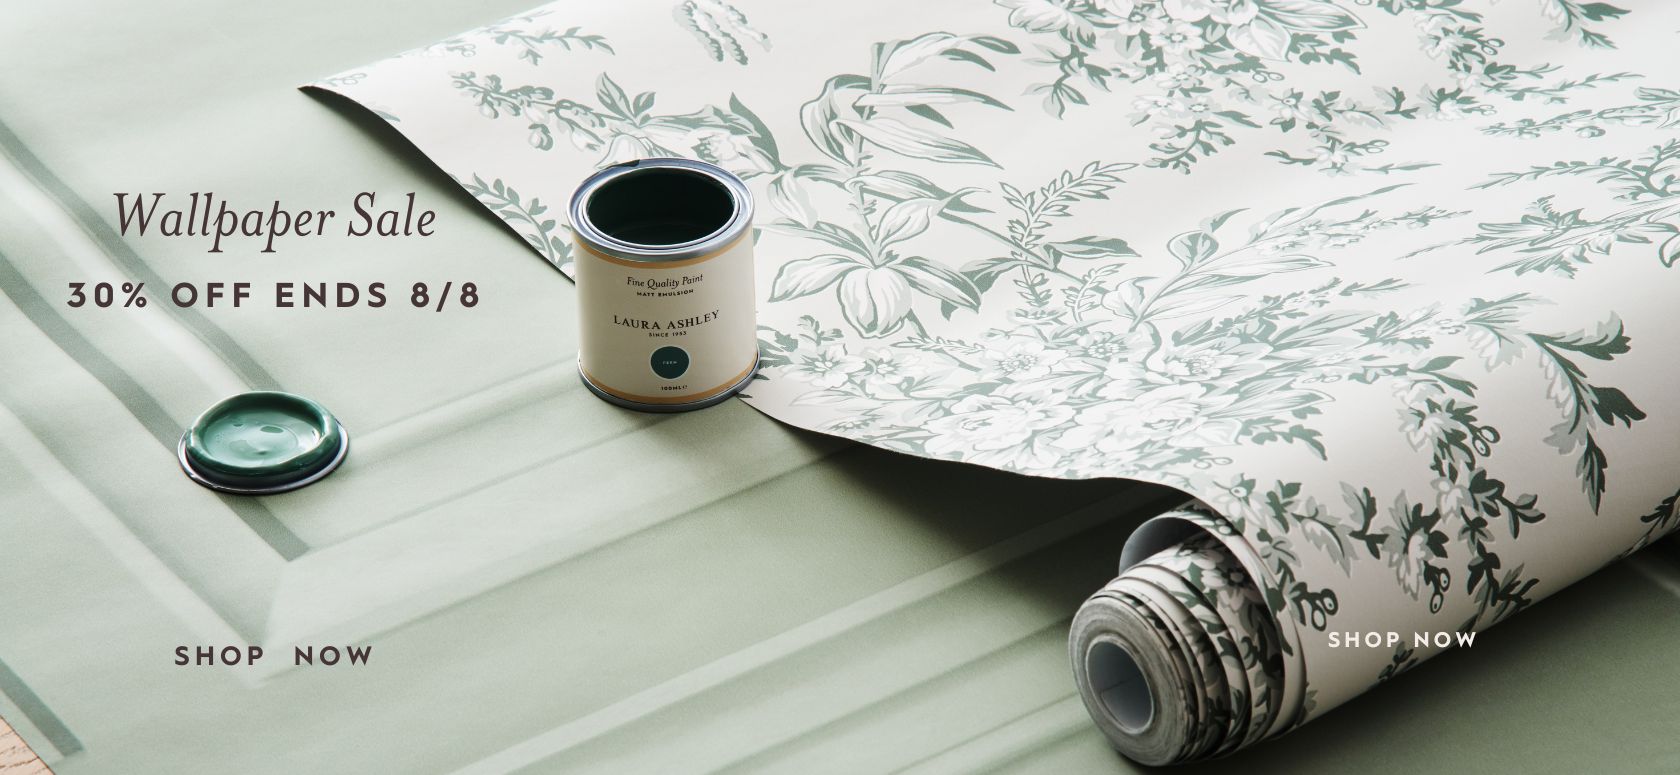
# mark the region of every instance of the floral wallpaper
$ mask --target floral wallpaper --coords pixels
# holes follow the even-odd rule
[[[1232,679],[1268,661],[1221,718],[1259,718],[1261,688],[1279,724],[1230,732],[1242,745],[1301,723],[1429,656],[1436,649],[1333,650],[1326,633],[1357,630],[1480,631],[1674,527],[1680,407],[1668,297],[1680,248],[1680,76],[1671,65],[1680,7],[1658,2],[1411,0],[1021,0],[822,4],[641,0],[620,4],[559,3],[316,83],[379,112],[564,273],[573,249],[556,205],[596,165],[646,156],[687,156],[717,163],[743,176],[757,197],[762,371],[745,400],[775,419],[896,451],[1054,478],[1128,477],[1177,487],[1203,504],[1202,525],[1220,546],[1188,544],[1166,572],[1186,573],[1187,556],[1238,580],[1226,595],[1240,607],[1246,584],[1272,618],[1277,657],[1231,664]]]

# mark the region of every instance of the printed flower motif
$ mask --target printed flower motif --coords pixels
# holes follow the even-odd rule
[[[538,123],[530,125],[531,133],[528,137],[528,141],[531,146],[539,150],[548,150],[554,148],[554,141],[551,133],[547,126]]]
[[[1061,32],[1069,30],[1090,30],[1090,24],[1075,11],[1076,4],[1075,0],[996,0],[997,5],[1011,9],[1008,19],[1010,25],[1032,32]]]
[[[1234,403],[1236,397],[1226,394],[1214,394],[1205,386],[1186,384],[1152,388],[1130,396],[1128,401],[1108,401],[1085,408],[1077,416],[1075,426],[1060,437],[1058,445],[1068,450],[1093,449],[1107,455],[1125,455],[1152,441],[1172,447],[1205,448],[1226,446],[1235,443],[1241,430],[1241,423],[1232,418],[1219,416],[1219,412]]]
[[[1116,31],[1123,37],[1131,37],[1139,35],[1165,21],[1165,15],[1159,6],[1145,6],[1134,8],[1126,14],[1115,14],[1121,17],[1115,26]]]
[[[1126,17],[1132,14],[1136,8],[1137,3],[1133,0],[1094,0],[1096,6],[1108,14],[1119,17]]]
[[[847,354],[842,345],[830,345],[814,355],[805,357],[791,367],[788,373],[790,377],[823,388],[837,388],[846,384],[856,374],[864,370],[866,364],[863,358]]]
[[[559,125],[558,130],[566,135],[574,148],[580,151],[597,151],[605,145],[599,132],[607,127],[606,122],[587,108],[571,100],[558,100],[553,114]]]
[[[1452,336],[1464,333],[1467,328],[1467,322],[1461,318],[1448,315],[1438,315],[1426,324],[1425,329],[1431,334],[1441,336]]]
[[[695,130],[662,123],[639,125],[617,120],[608,121],[592,116],[593,122],[611,128],[610,138],[600,163],[606,164],[658,156],[669,156],[675,153],[674,149],[692,148],[699,154],[701,140],[707,130]],[[720,147],[731,148],[734,141],[716,140]],[[742,160],[750,165],[750,160]]]
[[[1437,477],[1432,483],[1436,492],[1437,510],[1443,514],[1474,514],[1476,509],[1471,492],[1467,486],[1445,477]]]
[[[1041,470],[1054,464],[1061,454],[1044,439],[1044,432],[1062,425],[1072,417],[1074,410],[1059,403],[1053,397],[1029,392],[1018,395],[1011,394],[971,395],[952,405],[952,414],[926,422],[925,428],[933,435],[924,444],[929,455],[949,459],[959,459],[1019,470]]]
[[[1422,38],[1426,38],[1440,34],[1447,26],[1453,22],[1453,15],[1449,13],[1440,13],[1436,14],[1428,14],[1419,16],[1415,19],[1414,24]]]
[[[1311,121],[1313,116],[1306,108],[1303,92],[1292,90],[1286,94],[1271,97],[1269,106],[1274,116],[1274,123],[1303,122]]]
[[[1479,104],[1476,97],[1470,93],[1437,91],[1428,99],[1433,109],[1430,115],[1434,118],[1449,121],[1461,120],[1472,116],[1491,115],[1494,111],[1493,105]]]
[[[928,370],[911,354],[886,348],[879,348],[868,351],[862,358],[862,368],[857,372],[867,389],[876,393],[901,393],[903,383],[925,376]]]
[[[1156,73],[1155,82],[1159,87],[1170,92],[1188,89],[1201,85],[1205,69],[1197,65],[1189,65],[1182,63],[1175,63]]]
[[[1280,311],[1286,315],[1295,316],[1311,313],[1325,307],[1330,303],[1324,293],[1312,292],[1297,292],[1284,297],[1280,305]]]
[[[1246,24],[1258,15],[1258,6],[1251,0],[1164,0],[1163,7],[1167,14],[1174,19],[1186,22],[1194,22],[1207,19],[1223,24],[1234,25]]]
[[[1158,32],[1151,32],[1151,40],[1167,54],[1173,56],[1184,56],[1204,48],[1207,44],[1200,28],[1190,22],[1176,22],[1166,26]]]
[[[1209,504],[1220,514],[1230,519],[1248,518],[1257,513],[1255,480],[1236,475],[1229,479],[1220,483]]]
[[[1170,96],[1164,95],[1141,96],[1133,100],[1133,108],[1148,117],[1156,118],[1160,117],[1179,118],[1186,116],[1188,112],[1186,105],[1181,101]]]
[[[1429,399],[1421,405],[1414,405],[1403,412],[1404,418],[1401,427],[1412,447],[1421,450],[1433,447],[1438,439],[1443,439],[1451,432],[1460,432],[1461,425],[1457,419],[1452,416],[1451,411],[1455,406],[1453,402],[1438,403]]]
[[[1481,224],[1481,232],[1492,240],[1498,240],[1497,247],[1508,247],[1521,245],[1536,247],[1565,240],[1571,233],[1590,225],[1580,218],[1580,211],[1561,213],[1551,206],[1551,196],[1541,198],[1518,222]]]
[[[1024,382],[1043,378],[1050,374],[1053,367],[1066,357],[1066,352],[1047,348],[1044,342],[1032,338],[1016,337],[1008,340],[1000,347],[986,351],[984,355],[987,363],[980,376],[980,381],[995,381]]]
[[[696,130],[691,137],[690,143],[699,158],[744,176],[749,176],[756,173],[769,173],[777,171],[775,163],[745,135],[714,128]]]
[[[1341,170],[1351,162],[1353,157],[1345,145],[1337,145],[1325,144],[1313,149],[1314,162],[1316,166],[1333,170]],[[1322,242],[1331,247],[1339,247],[1348,242],[1335,245],[1328,245],[1334,238],[1326,237]]]
[[[1435,14],[1423,18],[1417,23],[1423,43],[1423,51],[1431,58],[1438,59],[1449,54],[1461,46],[1476,47],[1478,43],[1466,37],[1464,27],[1449,27],[1452,18],[1450,14]]]
[[[1392,390],[1393,395],[1403,404],[1408,407],[1423,405],[1427,402],[1438,401],[1445,396],[1445,392],[1440,383],[1432,379],[1423,378],[1394,383]]]
[[[1394,570],[1397,582],[1410,597],[1418,600],[1426,584],[1428,568],[1434,560],[1446,557],[1446,533],[1434,529],[1442,519],[1438,511],[1425,512],[1422,507],[1408,504],[1402,494],[1388,511],[1396,529],[1386,542],[1389,566]]]
[[[1118,363],[1110,367],[1105,376],[1111,381],[1099,390],[1099,395],[1111,398],[1124,398],[1138,390],[1138,385],[1168,385],[1184,383],[1213,387],[1231,387],[1266,370],[1271,348],[1263,343],[1242,343],[1231,338],[1176,345],[1164,339],[1140,360]]]
[[[880,338],[891,334],[900,329],[911,312],[912,289],[902,273],[886,267],[871,267],[848,271],[839,283],[838,294],[845,317],[859,333],[870,338]]]
[[[1080,349],[1081,354],[1094,359],[1105,361],[1113,361],[1123,357],[1130,350],[1126,340],[1119,336],[1106,332],[1090,332],[1077,337],[1076,344]]]
[[[1445,121],[1457,121],[1462,120],[1470,116],[1471,112],[1467,110],[1464,104],[1457,100],[1442,100],[1435,105],[1431,117]]]
[[[660,155],[655,144],[649,139],[643,136],[620,132],[613,134],[600,160],[603,165],[652,157]]]
[[[1455,73],[1454,79],[1461,90],[1475,94],[1485,93],[1494,88],[1499,86],[1501,82],[1500,77],[1486,70],[1472,70]]]
[[[1256,363],[1271,353],[1269,346],[1258,343],[1237,343],[1233,340],[1214,340],[1193,345],[1174,345],[1166,341],[1145,359],[1145,364],[1151,373],[1177,381],[1201,382],[1228,381],[1239,365]]]

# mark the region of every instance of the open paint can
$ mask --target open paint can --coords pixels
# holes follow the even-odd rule
[[[579,369],[584,384],[598,396],[614,404],[644,411],[673,412],[707,407],[725,400],[751,381],[759,360],[755,303],[751,197],[740,179],[719,167],[692,159],[656,158],[616,164],[600,170],[582,183],[570,201],[569,214],[576,240],[575,277],[579,293]]]

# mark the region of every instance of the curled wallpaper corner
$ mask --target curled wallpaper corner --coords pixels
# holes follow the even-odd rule
[[[640,1],[616,4],[557,3],[308,85],[346,96],[387,120],[550,262],[570,275],[571,241],[559,212],[573,185],[600,164],[655,155],[700,157],[743,176],[759,203],[762,374],[747,402],[780,421],[902,452],[1054,478],[1124,477],[1178,487],[1206,506],[1152,520],[1125,547],[1122,572],[1077,614],[1070,644],[1077,681],[1097,724],[1129,756],[1157,764],[1227,754],[1303,723],[1662,535],[1675,528],[1680,429],[1671,266],[1680,256],[1680,93],[1669,63],[1680,6],[1655,2],[1425,5],[1292,0],[786,4]],[[1336,635],[1393,632],[1406,636],[1380,648],[1336,646]]]

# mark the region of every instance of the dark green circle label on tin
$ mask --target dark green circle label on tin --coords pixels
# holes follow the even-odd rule
[[[678,346],[666,346],[658,349],[651,355],[650,364],[653,372],[663,379],[672,380],[679,378],[686,372],[690,364],[689,354]]]

